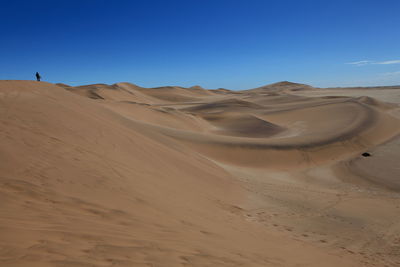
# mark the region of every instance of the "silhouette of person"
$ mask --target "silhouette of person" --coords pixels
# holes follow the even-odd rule
[[[41,77],[39,73],[37,71],[36,73],[36,77],[37,81],[40,81],[41,79]]]

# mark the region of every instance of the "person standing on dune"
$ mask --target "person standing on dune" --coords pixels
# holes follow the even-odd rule
[[[37,81],[40,81],[41,79],[41,77],[39,73],[37,71],[36,73],[36,77]]]

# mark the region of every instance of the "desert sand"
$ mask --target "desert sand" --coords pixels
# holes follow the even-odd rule
[[[301,84],[282,82],[248,90],[234,91],[225,89],[207,90],[199,86],[187,88],[175,86],[145,88],[129,83],[97,84],[74,87],[63,84],[27,81],[0,81],[0,266],[280,266],[400,266],[400,87],[350,88],[333,88],[323,89]]]

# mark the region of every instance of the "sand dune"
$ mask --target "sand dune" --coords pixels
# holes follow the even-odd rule
[[[295,83],[286,81],[282,81],[284,82],[281,82],[270,84],[256,88],[243,91],[247,93],[266,94],[270,94],[276,92],[283,92],[302,91],[306,90],[313,89],[313,87],[305,84]]]
[[[221,113],[223,114],[211,114],[203,115],[202,118],[209,122],[215,128],[214,132],[218,134],[231,136],[252,137],[266,137],[274,135],[285,130],[285,129],[279,126],[251,115],[242,115],[241,113],[237,114]]]
[[[400,224],[399,171],[397,163],[400,153],[398,136],[400,132],[400,99],[377,96],[378,89],[319,89],[307,85],[283,82],[243,91],[207,90],[199,86],[146,88],[128,83],[84,85],[76,87],[60,84],[26,81],[0,81],[0,171],[0,186],[2,205],[0,211],[0,266],[393,266],[400,265]],[[399,93],[398,88],[380,89],[389,91]],[[370,157],[360,155],[369,151]]]

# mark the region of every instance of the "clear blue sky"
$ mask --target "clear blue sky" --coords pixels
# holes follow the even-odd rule
[[[0,79],[33,79],[34,72],[39,71],[45,80],[76,85],[94,83],[112,83],[126,81],[147,87],[166,85],[192,86],[198,84],[206,88],[246,89],[284,80],[307,83],[316,86],[389,85],[400,84],[400,0],[394,0],[295,0],[162,0],[121,1],[83,0],[21,1],[1,1],[0,14]]]

